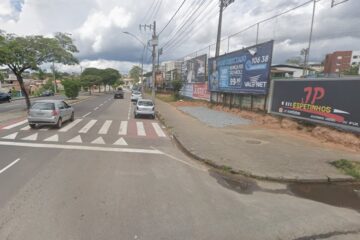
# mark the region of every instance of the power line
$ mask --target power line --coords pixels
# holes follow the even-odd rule
[[[160,0],[157,10],[156,10],[154,15],[153,17],[154,21],[160,9],[162,2],[162,0]]]
[[[160,1],[161,0],[156,0],[155,6],[154,7],[151,11],[149,15],[149,18],[144,22],[152,21],[154,14],[158,5]]]
[[[153,1],[149,9],[146,13],[145,15],[140,22],[147,22],[144,20],[146,20],[149,14],[152,9],[152,7],[153,7],[156,0],[153,0]]]
[[[158,35],[160,35],[166,28],[177,14],[182,7],[186,1],[187,0],[184,0],[173,15],[168,22],[159,33]]]

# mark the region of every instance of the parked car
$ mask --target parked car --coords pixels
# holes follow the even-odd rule
[[[131,101],[139,101],[137,100],[142,98],[142,93],[139,91],[133,91],[131,95]]]
[[[7,93],[0,92],[0,102],[10,102],[11,100],[11,95]]]
[[[117,89],[114,94],[114,99],[120,98],[121,99],[125,98],[124,97],[124,93],[122,88],[117,88]]]
[[[155,119],[155,107],[153,101],[149,99],[139,99],[137,102],[136,107],[134,111],[134,117],[136,118],[139,116],[151,116],[151,118]]]
[[[28,115],[28,121],[30,128],[34,128],[38,125],[50,125],[58,127],[56,128],[61,128],[63,123],[68,120],[73,121],[74,119],[74,108],[61,100],[43,100],[39,101],[35,101],[29,110]]]
[[[47,90],[43,92],[42,91],[41,96],[45,97],[46,96],[54,96],[54,93],[52,91],[48,90]]]

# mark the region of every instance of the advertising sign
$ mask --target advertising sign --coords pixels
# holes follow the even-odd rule
[[[206,69],[207,55],[205,54],[200,56],[199,56],[183,62],[182,67],[182,72],[181,74],[183,82],[189,83],[200,82],[204,82],[207,80],[206,77]]]
[[[269,41],[264,43],[216,57],[217,58],[210,58],[208,64],[208,74],[210,91],[223,92],[240,93],[267,94],[270,74],[273,46],[273,41]]]
[[[193,98],[197,99],[210,100],[210,92],[208,90],[208,84],[207,82],[205,83],[194,83],[193,86]]]
[[[193,85],[191,84],[184,84],[180,92],[181,95],[187,97],[192,98],[193,96]]]
[[[159,87],[163,86],[164,82],[163,74],[161,72],[157,72],[155,76],[156,81],[155,82],[156,86]]]
[[[273,93],[271,105],[271,113],[327,124],[340,127],[344,127],[348,129],[360,132],[360,96],[359,92],[360,86],[360,78],[356,80],[338,79],[327,80],[323,79],[287,80],[274,80],[273,85]]]

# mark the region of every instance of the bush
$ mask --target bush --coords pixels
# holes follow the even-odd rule
[[[174,96],[177,100],[179,97],[179,92],[181,89],[183,85],[183,82],[180,80],[173,80],[172,83],[173,88],[174,92]]]
[[[68,98],[74,99],[78,96],[81,86],[79,81],[72,79],[67,79],[62,81],[62,85],[64,86],[65,94]]]

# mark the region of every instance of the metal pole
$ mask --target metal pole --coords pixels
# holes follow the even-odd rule
[[[305,69],[305,73],[307,73],[307,69],[309,60],[310,52],[311,43],[312,39],[313,29],[315,14],[316,6],[316,0],[314,0],[313,3],[313,10],[311,24],[310,32],[309,37],[308,47],[306,52],[305,61],[306,59],[305,63],[305,66],[304,66],[306,70]]]
[[[53,60],[53,71],[54,85],[54,94],[58,93],[57,92],[56,78],[55,73],[55,65]]]
[[[153,56],[152,62],[153,66],[152,67],[152,100],[155,101],[155,81],[156,73],[155,75],[156,67],[156,54],[157,54],[156,50],[156,46],[155,41],[157,36],[156,35],[156,21],[154,21],[153,30],[153,51],[152,58]]]
[[[258,44],[259,32],[259,27],[260,23],[257,23],[257,28],[256,41],[256,46]]]
[[[141,63],[142,61],[141,66],[141,82],[142,84],[141,87],[142,85],[141,89],[143,94],[144,90],[144,85],[143,78],[144,80],[143,73],[143,68],[144,54],[146,46],[144,45],[143,51],[142,54],[142,59]]]
[[[217,35],[216,48],[215,57],[219,56],[220,51],[221,35],[222,18],[223,6],[224,6],[223,1],[224,0],[220,0],[220,9],[219,13],[218,28]]]

